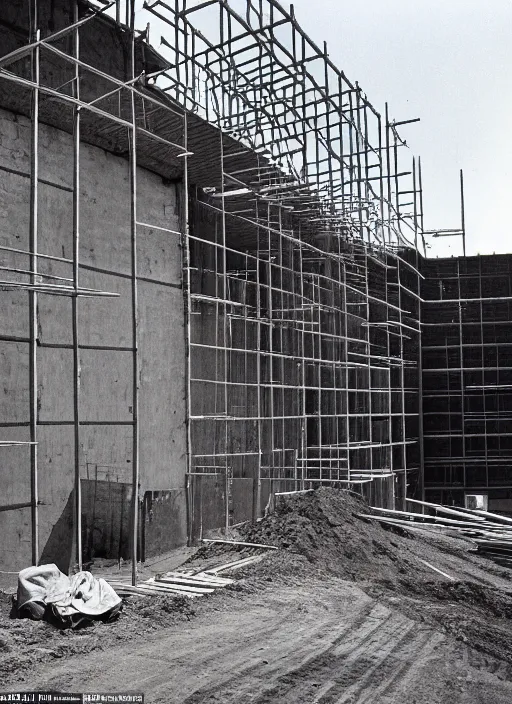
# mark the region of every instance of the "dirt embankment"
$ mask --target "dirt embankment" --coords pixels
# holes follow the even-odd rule
[[[407,542],[413,539],[413,535],[400,529],[393,531],[385,530],[378,524],[363,521],[357,514],[368,513],[368,506],[364,500],[346,491],[321,488],[316,491],[304,494],[293,494],[277,498],[274,511],[256,525],[248,525],[244,532],[248,541],[261,542],[277,545],[289,554],[303,556],[315,568],[332,572],[347,579],[356,580],[372,579],[406,573],[410,567]]]
[[[272,545],[281,548],[277,554],[269,554],[263,563],[251,570],[252,574],[260,574],[271,569],[277,576],[304,570],[308,573],[331,575],[358,582],[387,580],[395,581],[408,576],[415,580],[431,579],[440,575],[423,563],[430,562],[433,566],[442,567],[450,555],[465,564],[470,543],[391,526],[360,517],[371,513],[367,503],[360,497],[344,490],[321,488],[302,494],[293,494],[277,497],[273,511],[255,525],[247,524],[240,527],[237,535],[231,536],[243,541]],[[249,548],[232,548],[225,545],[206,544],[186,563],[192,567],[196,565],[207,566],[224,559],[231,559],[254,552]],[[504,574],[502,569],[496,569],[496,573]]]

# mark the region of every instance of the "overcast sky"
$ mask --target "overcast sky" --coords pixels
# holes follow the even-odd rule
[[[459,169],[464,169],[467,242],[467,253],[512,252],[512,234],[510,225],[512,165],[512,0],[366,0],[359,2],[344,0],[294,0],[296,18],[319,46],[326,39],[330,57],[353,83],[357,80],[373,105],[383,114],[385,101],[389,103],[390,119],[402,120],[420,117],[421,122],[399,128],[414,153],[422,158],[425,229],[460,227]],[[462,253],[460,238],[431,239],[430,257]],[[161,28],[152,16],[152,42],[156,42]],[[189,0],[188,6],[196,4],[195,0]]]

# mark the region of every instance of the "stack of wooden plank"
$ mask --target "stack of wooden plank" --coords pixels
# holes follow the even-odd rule
[[[476,552],[494,560],[498,564],[508,567],[512,567],[512,518],[477,509],[456,508],[410,499],[406,501],[416,508],[427,509],[431,513],[425,513],[402,511],[372,507],[373,514],[357,514],[362,518],[374,520],[391,525],[401,526],[414,530],[432,530],[459,534],[472,540],[476,547]]]
[[[236,580],[220,576],[221,572],[233,571],[262,560],[265,555],[253,555],[227,563],[203,571],[183,570],[164,573],[140,582],[136,586],[132,585],[129,577],[105,577],[109,583],[120,596],[138,595],[143,596],[163,594],[178,595],[193,598],[213,593],[217,589],[225,587]]]

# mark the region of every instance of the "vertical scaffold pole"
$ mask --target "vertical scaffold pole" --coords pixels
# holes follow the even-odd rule
[[[463,248],[463,256],[466,257],[466,242],[465,219],[465,214],[464,191],[464,180],[463,171],[461,168],[460,173],[460,192],[461,214],[461,225]]]
[[[188,129],[187,112],[184,110],[183,123],[183,139],[185,152],[183,168],[182,211],[183,215],[182,222],[182,252],[184,292],[185,324],[185,345],[186,365],[185,369],[186,381],[186,468],[187,522],[188,544],[192,545],[193,489],[191,482],[192,463],[191,452],[191,379],[192,374],[191,365],[191,278],[190,268],[191,264],[190,255],[189,203],[188,160]]]
[[[132,394],[133,411],[132,420],[133,424],[132,491],[132,543],[131,547],[132,569],[132,584],[136,586],[137,578],[138,544],[139,522],[139,421],[138,417],[139,393],[138,334],[138,299],[137,276],[137,187],[136,112],[135,96],[134,92],[130,90],[131,112],[130,148],[131,234],[131,270],[132,334],[133,361]],[[130,19],[131,52],[130,80],[135,80],[135,0],[130,0]]]
[[[78,300],[79,266],[80,224],[79,212],[80,208],[80,110],[79,106],[75,106],[73,113],[73,279],[74,293],[72,300],[73,371],[74,455],[75,536],[76,562],[79,571],[81,571],[83,555],[82,546],[82,504],[80,470],[80,369],[78,329]],[[73,35],[73,55],[75,59],[74,70],[73,95],[76,99],[80,98],[79,75],[79,28],[75,27]],[[73,23],[78,23],[78,2],[75,1]]]
[[[37,366],[37,350],[38,322],[37,318],[38,298],[37,290],[33,289],[29,293],[30,346],[29,359],[30,413],[30,427],[31,487],[32,558],[33,565],[37,565],[39,559],[38,466],[37,431],[38,409],[37,391],[38,387]],[[30,256],[31,284],[35,285],[37,281],[38,260],[37,256],[38,244],[38,189],[39,167],[38,153],[39,149],[39,92],[38,88],[40,77],[40,54],[39,45],[33,49],[31,70],[32,79],[36,86],[32,91],[31,128],[30,216]],[[38,28],[38,0],[32,0],[31,7],[30,30],[30,42],[39,41],[40,37],[40,32]]]

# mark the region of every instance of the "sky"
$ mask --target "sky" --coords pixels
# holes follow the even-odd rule
[[[400,132],[416,155],[421,156],[424,195],[425,229],[460,228],[460,198],[459,169],[464,171],[466,238],[466,254],[512,252],[511,206],[512,174],[512,0],[367,0],[355,3],[344,0],[294,0],[296,19],[317,42],[327,41],[330,58],[353,81],[357,80],[377,109],[382,113],[387,100],[391,119],[402,120],[420,117],[421,122],[401,127]],[[432,238],[429,256],[448,256],[462,254],[460,238]]]
[[[399,128],[411,149],[411,155],[421,156],[424,197],[424,222],[426,230],[460,228],[460,169],[464,170],[466,238],[467,255],[512,252],[512,234],[510,223],[512,172],[512,0],[368,0],[353,3],[346,0],[294,0],[296,19],[319,46],[326,40],[330,58],[353,83],[357,80],[373,105],[383,114],[385,102],[389,103],[390,119],[400,121],[419,117],[422,121]],[[461,238],[430,238],[429,256],[449,256],[462,254]],[[150,16],[152,42],[158,49],[159,24],[155,17]],[[188,7],[200,1],[189,0]]]

